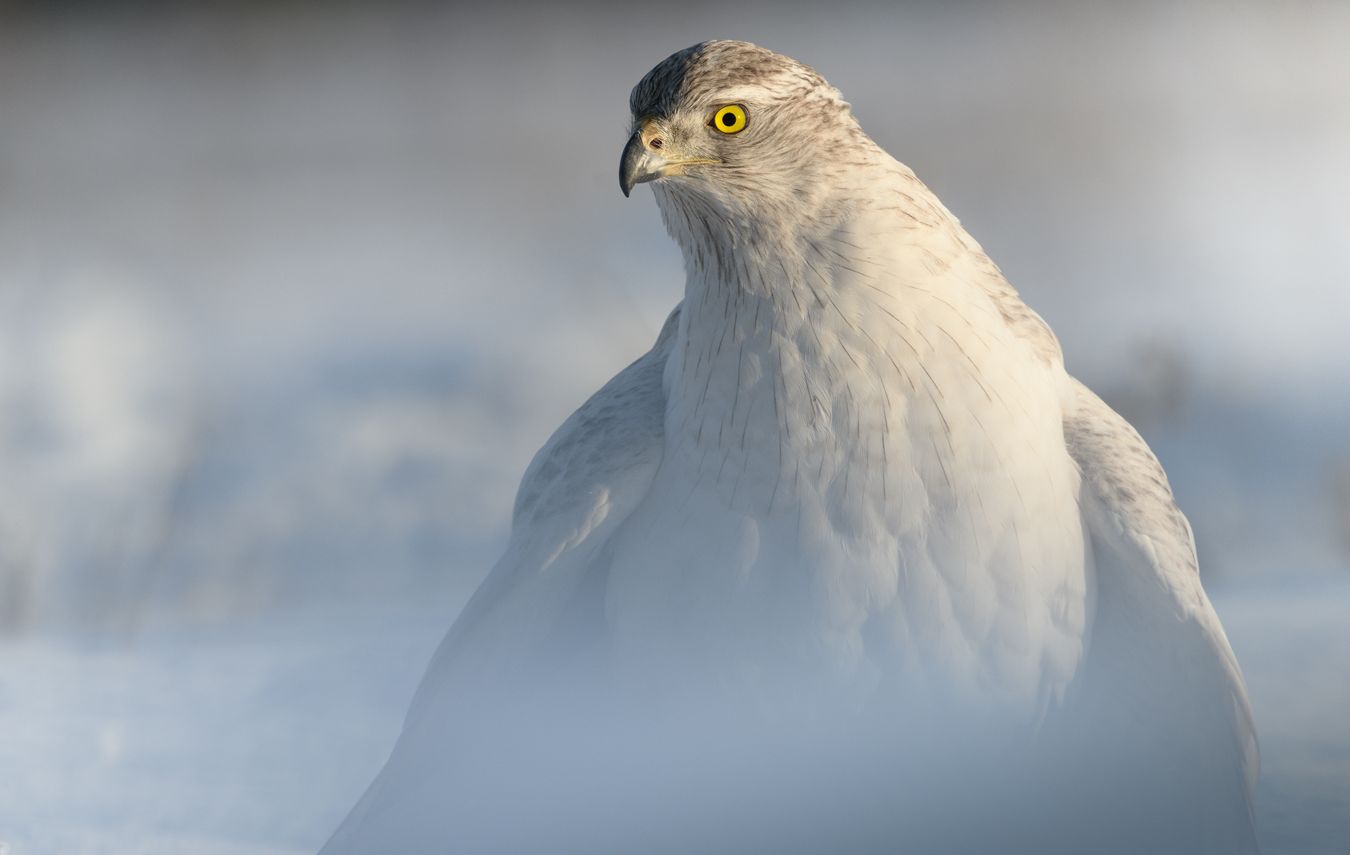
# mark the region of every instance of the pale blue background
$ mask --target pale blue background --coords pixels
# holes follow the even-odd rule
[[[1350,4],[1220,3],[725,7],[721,4],[508,7],[472,15],[448,6],[251,4],[227,13],[208,6],[0,8],[0,840],[25,853],[296,853],[314,850],[381,764],[426,656],[501,546],[516,480],[537,445],[589,392],[647,347],[682,286],[680,263],[645,188],[626,201],[616,185],[629,87],[664,55],[708,36],[749,38],[815,65],[850,98],[864,127],[935,189],[1062,338],[1069,366],[1136,422],[1161,456],[1197,534],[1206,579],[1248,675],[1266,756],[1260,823],[1269,853],[1350,852],[1350,245]]]

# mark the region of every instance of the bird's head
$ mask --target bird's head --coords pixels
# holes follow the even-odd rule
[[[671,201],[709,213],[764,213],[766,208],[809,207],[829,185],[831,173],[855,162],[873,145],[859,128],[841,94],[812,69],[789,58],[745,42],[719,40],[701,43],[673,54],[650,71],[633,89],[630,99],[633,126],[621,159],[620,184],[625,196],[639,183],[655,181],[663,211]]]

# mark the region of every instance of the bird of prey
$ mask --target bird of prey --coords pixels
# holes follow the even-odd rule
[[[712,40],[675,53],[652,69],[631,92],[632,125],[618,176],[624,194],[649,181],[666,227],[684,255],[686,290],[651,349],[587,400],[535,455],[518,492],[509,546],[434,655],[387,766],[322,851],[326,852],[876,852],[1255,853],[1252,799],[1258,760],[1251,715],[1237,663],[1200,581],[1191,531],[1154,456],[1131,425],[1066,372],[1058,341],[941,201],[861,129],[840,93],[807,65],[745,42]]]

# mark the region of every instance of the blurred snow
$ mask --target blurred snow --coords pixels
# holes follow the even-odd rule
[[[660,7],[500,7],[494,12],[386,4],[325,9],[301,3],[221,7],[0,6],[0,760],[0,836],[13,852],[300,852],[314,849],[380,765],[426,657],[502,544],[517,477],[552,428],[592,390],[647,347],[682,285],[679,259],[645,193],[624,201],[614,179],[630,85],[665,54],[711,35],[750,38],[815,65],[851,99],[866,129],[930,183],[1062,337],[1070,367],[1135,421],[1160,455],[1197,533],[1206,575],[1248,673],[1266,750],[1262,827],[1271,853],[1350,850],[1350,636],[1350,339],[1350,62],[1344,50],[1350,7],[1333,3],[1214,4],[763,7],[687,4],[675,19]]]

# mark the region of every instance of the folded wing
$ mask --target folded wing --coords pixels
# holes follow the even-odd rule
[[[474,851],[473,827],[510,829],[512,822],[484,818],[476,809],[500,810],[504,792],[546,788],[548,781],[507,781],[507,769],[520,766],[505,759],[556,742],[557,732],[532,740],[529,732],[539,721],[559,722],[561,711],[526,708],[541,699],[575,696],[581,669],[597,660],[580,654],[601,630],[608,539],[646,494],[661,458],[665,403],[662,375],[679,314],[678,307],[667,321],[653,349],[613,378],[557,430],[528,467],[517,497],[510,540],[506,552],[471,599],[430,662],[388,763],[322,851],[322,855],[381,852]],[[550,696],[549,683],[564,690]],[[510,695],[525,686],[529,694]]]
[[[1074,381],[1074,395],[1065,419],[1065,442],[1083,477],[1082,505],[1097,582],[1097,609],[1078,702],[1086,723],[1084,757],[1104,758],[1109,765],[1082,773],[1085,778],[1116,778],[1102,783],[1102,792],[1113,786],[1138,803],[1113,812],[1120,822],[1135,820],[1136,830],[1122,830],[1125,837],[1156,834],[1151,840],[1166,841],[1163,851],[1256,852],[1251,809],[1259,762],[1251,711],[1237,662],[1214,609],[1202,588],[1191,528],[1177,506],[1161,466],[1138,433],[1086,387]]]

